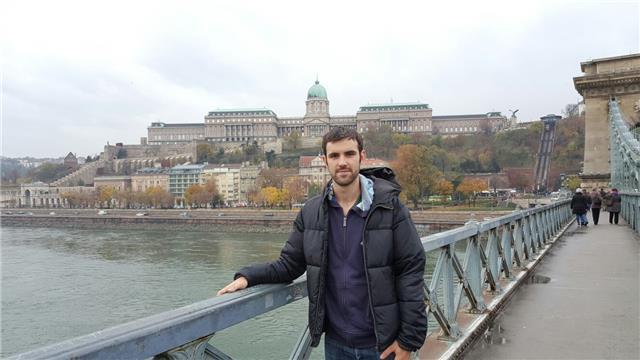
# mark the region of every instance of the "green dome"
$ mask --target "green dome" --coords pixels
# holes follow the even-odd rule
[[[318,80],[316,80],[314,85],[309,88],[307,99],[315,98],[326,99],[327,99],[327,93],[325,88],[321,85],[320,85]]]

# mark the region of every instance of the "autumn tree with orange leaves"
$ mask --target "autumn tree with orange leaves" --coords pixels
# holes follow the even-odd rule
[[[442,173],[433,165],[428,146],[408,144],[400,146],[396,151],[396,160],[391,163],[397,176],[398,181],[402,187],[404,196],[417,208],[420,200],[434,192],[438,183],[442,178]]]
[[[464,198],[468,199],[470,206],[473,200],[473,206],[477,205],[476,204],[476,200],[477,194],[488,189],[487,183],[484,181],[479,179],[475,179],[465,178],[457,187],[456,191],[462,194]]]

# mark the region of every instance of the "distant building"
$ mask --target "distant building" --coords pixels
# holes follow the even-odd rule
[[[148,128],[148,135],[146,139],[141,141],[141,143],[152,145],[172,144],[181,143],[187,143],[196,140],[204,140],[204,128],[202,123],[181,123],[169,124],[161,122],[153,122]]]
[[[147,144],[178,144],[201,140],[222,144],[238,144],[256,141],[260,144],[272,143],[296,131],[304,138],[315,138],[323,136],[331,128],[339,126],[349,127],[361,132],[371,128],[376,129],[382,126],[387,126],[397,133],[413,134],[417,133],[429,135],[436,132],[445,136],[456,135],[469,135],[486,130],[495,131],[508,126],[508,119],[499,112],[492,112],[481,114],[441,116],[432,116],[432,110],[429,105],[422,102],[373,104],[361,106],[355,115],[331,115],[329,102],[326,89],[317,80],[308,90],[304,116],[296,117],[278,117],[274,111],[266,108],[220,109],[208,112],[203,123],[172,124],[154,121],[148,128]],[[303,145],[315,143],[302,141]]]
[[[131,189],[135,192],[144,192],[151,187],[159,187],[168,191],[169,189],[169,170],[165,168],[142,168],[132,175],[131,176]]]
[[[125,175],[120,176],[119,174],[115,176],[98,176],[94,178],[94,188],[97,189],[101,187],[105,187],[107,186],[112,187],[119,191],[126,191],[131,190],[132,186],[132,180],[131,176]]]
[[[64,158],[64,162],[63,163],[66,169],[68,169],[73,170],[78,168],[78,160],[76,156],[71,152],[69,152],[67,156]]]
[[[499,112],[491,112],[483,114],[455,115],[432,116],[433,130],[433,134],[437,134],[446,137],[461,135],[470,135],[483,132],[496,132],[502,129],[505,129],[511,126],[511,122]]]
[[[202,184],[201,175],[205,166],[202,164],[185,164],[172,167],[169,171],[169,191],[176,199],[176,205],[183,205],[184,194],[186,189],[193,184]]]
[[[240,169],[239,174],[240,178],[239,183],[239,190],[238,199],[240,203],[247,204],[249,199],[248,200],[248,195],[250,190],[255,187],[257,179],[259,175],[261,170],[269,168],[267,162],[264,161],[256,165],[252,165],[248,162],[243,163]]]
[[[206,183],[209,181],[215,181],[217,189],[223,200],[229,205],[238,203],[240,196],[240,174],[241,164],[208,164],[204,166],[201,176],[202,183]]]

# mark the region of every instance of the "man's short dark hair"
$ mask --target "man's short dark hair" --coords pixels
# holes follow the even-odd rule
[[[359,152],[362,152],[363,148],[363,140],[360,134],[355,129],[344,127],[334,127],[329,130],[323,137],[322,142],[322,147],[323,153],[326,157],[326,149],[327,143],[339,141],[345,139],[356,140],[358,147]]]

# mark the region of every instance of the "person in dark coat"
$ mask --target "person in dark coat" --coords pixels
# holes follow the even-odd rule
[[[619,214],[621,210],[621,197],[616,188],[613,188],[609,195],[608,201],[609,221],[610,224],[618,224],[619,220]]]
[[[317,346],[325,333],[325,358],[330,359],[407,359],[424,344],[427,331],[427,321],[423,290],[425,258],[424,249],[407,209],[399,200],[400,188],[391,169],[383,168],[360,170],[360,163],[365,158],[361,137],[355,129],[338,127],[330,130],[323,138],[323,153],[331,178],[323,193],[307,201],[294,222],[294,228],[278,259],[271,263],[245,267],[236,273],[232,282],[219,291],[220,295],[263,283],[284,283],[292,281],[306,271],[309,300],[309,329],[312,346]]]
[[[582,190],[583,189],[577,188],[575,193],[571,201],[571,207],[572,211],[576,216],[578,226],[588,226],[588,221],[586,215],[589,208],[587,197],[583,195]]]
[[[602,206],[602,198],[600,194],[597,190],[598,189],[594,188],[590,196],[592,201],[591,209],[593,220],[594,225],[598,225],[599,219],[600,210]]]

